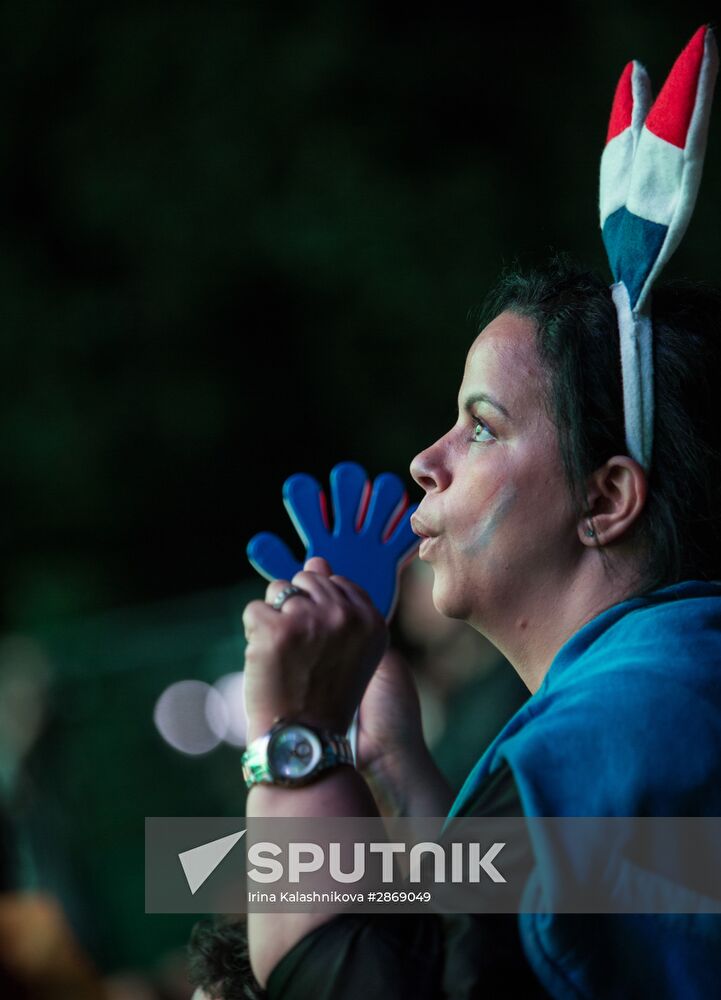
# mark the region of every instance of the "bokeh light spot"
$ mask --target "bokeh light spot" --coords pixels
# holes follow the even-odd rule
[[[227,719],[224,732],[219,736],[232,746],[245,747],[247,743],[247,718],[244,699],[244,689],[245,675],[241,670],[223,676],[216,682],[215,687],[222,697],[227,711]]]
[[[156,727],[163,738],[169,745],[180,752],[190,755],[200,755],[213,750],[221,741],[228,723],[228,711],[222,695],[214,688],[203,682],[195,680],[183,680],[170,685],[160,696],[155,706],[153,716]]]

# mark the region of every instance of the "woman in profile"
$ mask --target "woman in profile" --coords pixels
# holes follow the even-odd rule
[[[601,170],[601,220],[615,285],[561,258],[528,273],[507,273],[487,299],[484,323],[466,358],[454,426],[412,461],[411,473],[425,495],[411,522],[421,541],[419,555],[434,569],[433,603],[442,614],[465,621],[489,639],[514,667],[532,695],[485,750],[457,796],[446,786],[424,746],[413,685],[399,666],[376,669],[386,647],[386,625],[366,593],[319,557],[289,580],[276,580],[246,611],[246,698],[251,748],[277,727],[308,726],[327,743],[332,764],[293,788],[270,779],[267,762],[253,758],[247,816],[378,816],[380,802],[407,816],[650,817],[721,816],[721,428],[717,410],[721,373],[721,293],[685,282],[656,287],[656,277],[686,228],[699,180],[716,58],[711,32],[701,27],[683,52],[653,107],[646,74],[635,62],[627,66],[617,88]],[[251,969],[271,1000],[511,996],[705,998],[716,994],[721,970],[721,918],[709,913],[619,913],[587,917],[532,911],[518,915],[249,914],[248,934]],[[224,966],[236,953],[234,931],[225,928],[225,949],[198,940],[206,958],[205,993],[224,1000],[243,995],[244,973]],[[357,766],[351,766],[342,740],[360,701]],[[629,869],[626,858],[611,856],[608,877]],[[529,898],[539,889],[536,867],[528,879]]]
[[[533,695],[486,750],[455,802],[424,746],[411,679],[375,666],[385,645],[385,626],[362,591],[314,559],[291,581],[305,593],[284,602],[279,612],[270,606],[289,581],[277,581],[246,610],[251,739],[270,729],[277,715],[343,734],[362,691],[358,768],[338,765],[300,789],[257,784],[249,793],[248,816],[377,815],[374,794],[404,815],[456,815],[609,816],[721,816],[721,496],[721,424],[716,414],[721,372],[721,293],[681,282],[655,290],[654,302],[656,408],[651,474],[627,454],[615,308],[603,280],[560,258],[542,270],[504,275],[485,306],[489,319],[469,351],[458,400],[458,420],[438,441],[415,458],[410,470],[426,494],[412,521],[422,539],[420,555],[434,570],[434,602],[441,613],[465,620],[489,638],[515,667]],[[715,916],[501,916],[249,915],[251,967],[271,998],[421,997],[526,996],[709,996],[720,972],[721,929]],[[243,944],[232,926],[198,936],[199,974],[210,997],[244,996]]]

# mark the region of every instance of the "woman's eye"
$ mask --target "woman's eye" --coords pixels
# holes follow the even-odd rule
[[[472,441],[482,443],[489,440],[493,440],[493,436],[489,428],[482,421],[476,420],[473,432]]]

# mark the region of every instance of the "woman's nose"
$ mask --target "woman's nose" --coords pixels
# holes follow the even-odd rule
[[[441,450],[439,446],[441,442],[439,441],[415,456],[410,465],[410,472],[412,477],[423,489],[427,493],[446,488],[449,478],[444,466],[440,460]]]

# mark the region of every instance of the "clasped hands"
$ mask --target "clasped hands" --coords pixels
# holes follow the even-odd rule
[[[265,533],[253,537],[247,551],[254,568],[271,581],[264,600],[249,603],[243,618],[248,644],[246,651],[246,707],[249,718],[249,741],[267,732],[279,717],[315,724],[342,734],[347,730],[361,698],[357,742],[357,765],[373,784],[404,786],[403,761],[409,755],[420,758],[424,753],[419,702],[410,669],[400,657],[386,650],[388,620],[396,600],[399,568],[414,553],[419,541],[410,528],[410,517],[415,507],[408,507],[403,483],[390,472],[378,476],[372,485],[361,466],[348,462],[337,465],[330,475],[331,502],[328,506],[321,485],[305,473],[294,475],[284,484],[284,502],[306,548],[306,561],[302,566],[278,537]],[[307,594],[286,599],[279,611],[271,607],[278,595],[292,583]]]
[[[364,589],[345,577],[334,574],[326,559],[313,556],[291,580],[276,580],[269,584],[264,601],[257,600],[248,604],[242,617],[247,641],[245,657],[245,696],[250,741],[267,732],[279,717],[308,723],[339,733],[346,732],[371,677],[387,646],[388,632],[384,619]],[[275,598],[291,584],[303,592],[286,600],[278,611],[272,607]]]

